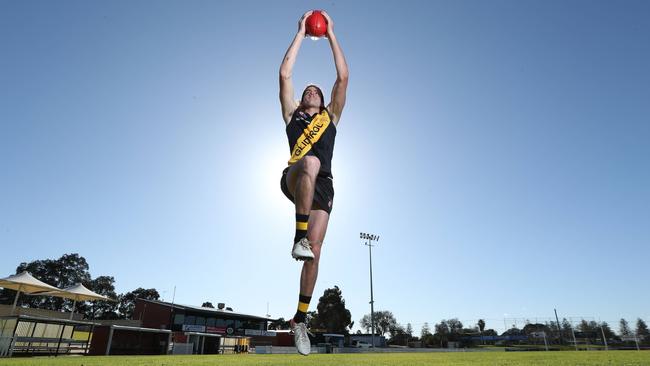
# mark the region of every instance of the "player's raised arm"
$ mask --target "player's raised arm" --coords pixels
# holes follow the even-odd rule
[[[280,86],[280,99],[283,118],[287,125],[290,121],[293,113],[298,105],[294,97],[294,90],[292,82],[292,73],[299,49],[303,40],[305,37],[305,21],[308,16],[311,15],[312,11],[307,11],[299,21],[298,27],[298,31],[294,38],[285,55],[280,68],[279,78]]]
[[[348,84],[348,79],[349,75],[348,68],[343,52],[338,42],[333,29],[334,28],[332,18],[324,11],[321,12],[328,22],[327,34],[333,54],[337,73],[337,78],[332,90],[331,100],[328,109],[332,115],[332,120],[337,125],[346,101],[346,92]]]

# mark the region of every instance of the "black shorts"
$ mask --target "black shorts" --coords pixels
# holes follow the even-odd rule
[[[329,214],[331,213],[333,204],[334,195],[333,182],[332,178],[324,176],[318,175],[316,181],[316,185],[313,200],[312,210],[318,206],[317,208],[325,210]],[[281,189],[282,191],[288,199],[295,203],[293,195],[289,190],[286,178],[289,167],[288,167],[282,172],[281,183]]]

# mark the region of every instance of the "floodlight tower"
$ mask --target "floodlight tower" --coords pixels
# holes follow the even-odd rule
[[[365,233],[361,232],[359,237],[366,240],[365,246],[366,245],[369,247],[370,279],[370,294],[371,316],[372,342],[373,350],[375,347],[375,338],[374,308],[373,288],[372,277],[372,252],[371,248],[373,247],[373,241],[378,242],[379,236],[372,234]]]

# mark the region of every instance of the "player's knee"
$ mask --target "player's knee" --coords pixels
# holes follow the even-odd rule
[[[304,262],[304,265],[307,266],[308,269],[313,269],[317,270],[319,266],[320,258],[320,253],[316,253],[315,251],[312,251],[314,255],[314,258],[308,261]]]
[[[320,159],[314,156],[306,156],[301,159],[301,172],[305,174],[307,174],[311,176],[316,176],[318,173],[320,169],[321,164],[320,163]]]
[[[313,260],[316,264],[319,261],[321,252],[321,247],[319,246],[314,245],[313,247],[312,245],[312,253],[314,254],[314,258]]]

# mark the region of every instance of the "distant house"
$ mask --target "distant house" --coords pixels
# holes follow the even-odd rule
[[[373,342],[373,338],[372,334],[350,334],[350,343],[353,343],[355,341],[363,342],[374,346],[375,347],[387,347],[386,340],[385,336],[374,335],[374,345]]]

